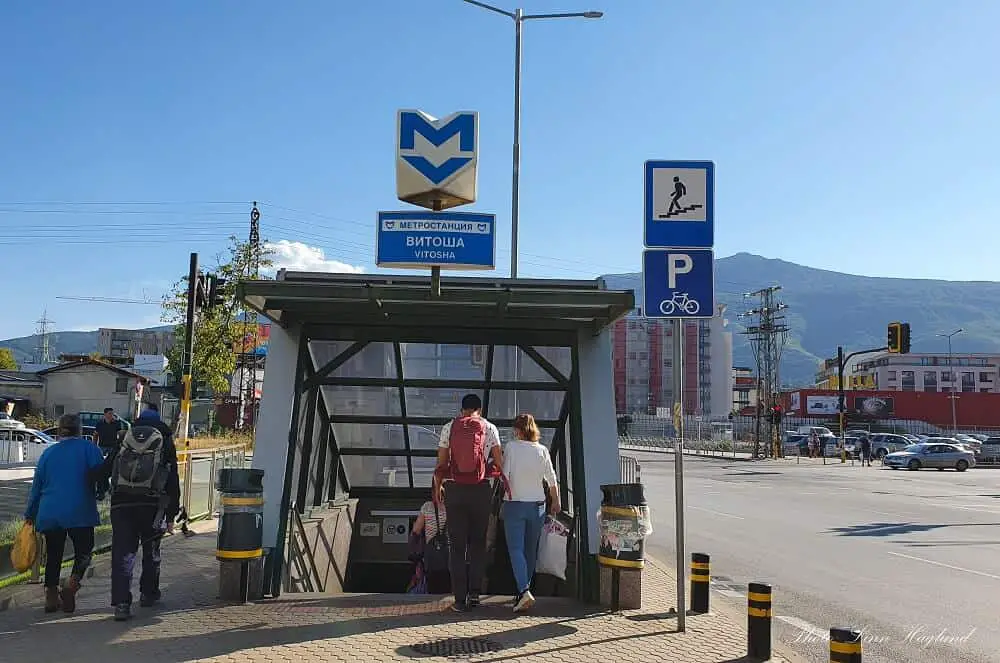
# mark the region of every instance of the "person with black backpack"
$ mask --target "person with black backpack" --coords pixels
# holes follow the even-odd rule
[[[147,404],[146,408],[125,435],[118,450],[108,457],[105,467],[110,479],[112,539],[112,600],[115,621],[125,621],[131,617],[132,594],[131,589],[133,570],[140,545],[142,549],[142,570],[140,580],[140,606],[151,607],[162,597],[159,586],[160,564],[160,539],[172,530],[174,521],[180,509],[180,490],[176,450],[171,429],[161,420],[156,404]]]
[[[482,401],[477,394],[468,394],[462,399],[460,416],[445,425],[441,432],[434,481],[436,485],[443,482],[448,523],[452,591],[456,600],[451,608],[458,613],[479,606],[481,589],[486,570],[487,538],[493,495],[489,477],[498,474],[502,467],[502,454],[499,433],[497,427],[482,417]],[[488,472],[487,463],[492,459],[492,472]]]

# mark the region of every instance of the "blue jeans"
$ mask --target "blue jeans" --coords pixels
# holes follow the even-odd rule
[[[502,509],[506,542],[514,576],[520,593],[529,589],[535,568],[540,537],[545,516],[545,502],[504,502]]]

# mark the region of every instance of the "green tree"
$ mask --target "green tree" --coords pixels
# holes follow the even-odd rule
[[[4,347],[0,347],[0,370],[18,370],[18,365],[10,348]]]
[[[194,351],[192,365],[192,375],[195,383],[204,383],[215,393],[229,393],[229,378],[235,369],[236,359],[234,344],[252,330],[257,318],[251,313],[248,321],[241,318],[242,308],[235,295],[236,282],[247,278],[254,254],[249,243],[230,236],[228,250],[216,256],[214,266],[201,265],[202,274],[215,274],[226,282],[220,291],[224,301],[223,305],[199,311],[194,329]],[[182,357],[186,327],[188,279],[186,275],[174,285],[171,293],[164,298],[162,316],[164,322],[175,325],[175,343],[168,355],[170,372],[179,380],[182,375]],[[272,266],[271,253],[265,248],[260,248],[259,264],[261,270],[266,271]]]

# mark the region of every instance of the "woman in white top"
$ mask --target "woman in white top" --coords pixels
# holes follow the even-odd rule
[[[420,513],[415,522],[412,530],[415,535],[423,535],[425,544],[429,542],[440,532],[446,533],[447,517],[443,496],[444,495],[443,486],[435,480],[432,490],[432,500],[423,503],[420,509]],[[447,594],[451,591],[450,572],[446,569],[438,571],[427,570],[427,594]]]
[[[502,505],[506,541],[518,591],[514,606],[516,612],[527,610],[536,601],[529,590],[536,562],[539,541],[545,516],[546,499],[543,481],[547,484],[551,500],[550,511],[554,516],[560,509],[558,485],[548,449],[539,443],[540,433],[533,416],[529,414],[521,414],[515,420],[513,428],[516,439],[508,443],[503,453],[503,469],[509,483],[510,499]]]

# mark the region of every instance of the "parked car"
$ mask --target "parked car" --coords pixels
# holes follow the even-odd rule
[[[974,453],[978,453],[983,443],[978,439],[969,435],[958,433],[954,437],[960,444],[968,448]]]
[[[913,443],[919,443],[921,439],[921,438],[916,435],[912,434],[902,434],[902,437],[904,437],[911,441]]]
[[[914,442],[906,436],[887,433],[877,433],[872,436],[872,454],[874,458],[881,459],[891,453],[903,450]]]
[[[96,429],[92,426],[82,426],[82,433],[83,437],[88,438],[92,440],[96,440]],[[57,438],[58,432],[58,427],[51,427],[40,431],[51,438]]]
[[[884,465],[894,470],[904,467],[910,470],[918,470],[926,468],[935,468],[941,470],[952,468],[959,472],[963,472],[976,464],[975,455],[970,451],[954,444],[938,443],[932,443],[913,444],[902,451],[890,453],[883,459]]]

